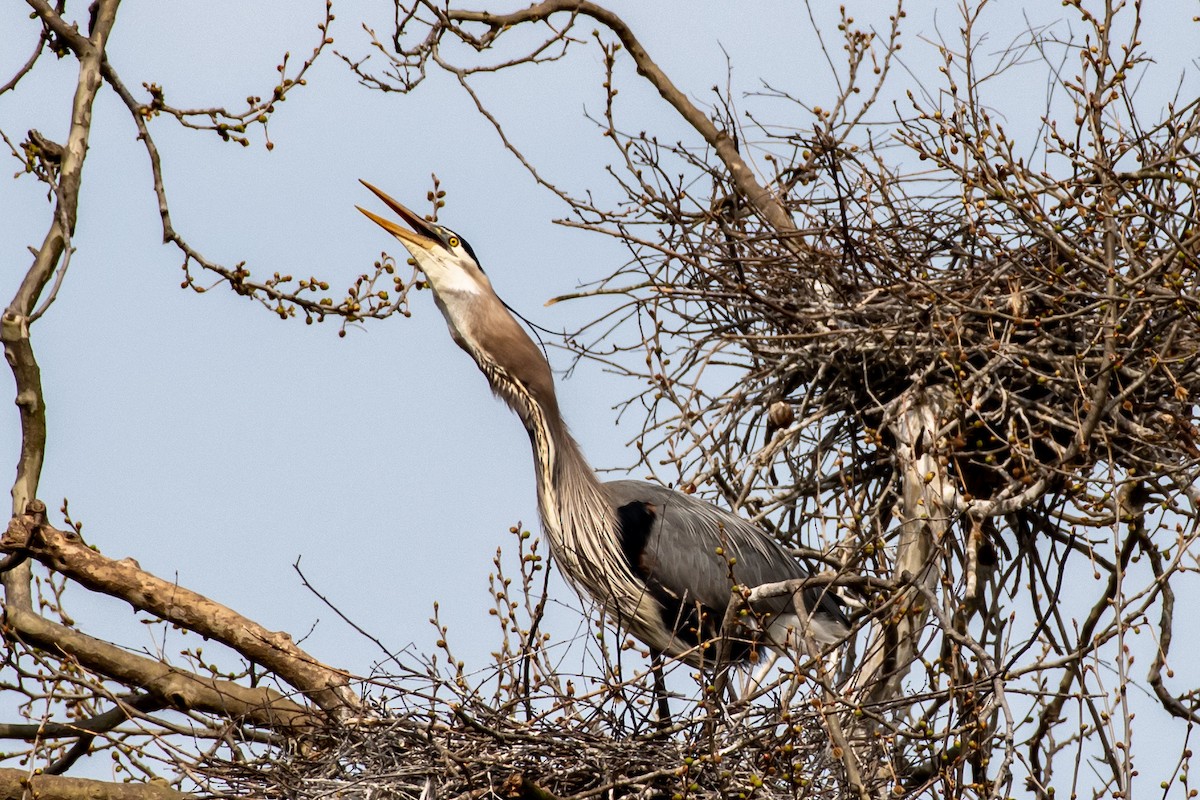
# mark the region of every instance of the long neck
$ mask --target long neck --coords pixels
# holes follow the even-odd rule
[[[569,581],[581,595],[590,595],[614,618],[657,651],[667,651],[673,639],[666,631],[657,602],[645,584],[634,575],[621,546],[619,524],[615,510],[576,443],[560,418],[542,413],[539,406],[523,407],[500,392],[525,423],[533,448],[538,490],[539,513],[554,556]]]
[[[541,521],[559,565],[572,584],[596,598],[622,617],[634,615],[645,589],[634,577],[621,549],[616,515],[593,471],[560,417],[552,383],[542,396],[529,391],[525,385],[494,366],[480,361],[480,366],[495,391],[520,417],[529,435],[533,453]],[[538,352],[536,357],[545,364]]]
[[[593,596],[621,618],[635,621],[648,613],[641,607],[647,594],[644,585],[634,577],[621,549],[617,517],[601,486],[561,418],[549,365],[529,336],[504,307],[482,272],[470,283],[427,269],[434,283],[435,297],[456,342],[473,357],[494,391],[520,417],[529,434],[534,456],[540,517],[555,558],[573,586]]]
[[[548,420],[544,427],[535,413],[526,424],[533,449],[538,491],[539,510],[543,526],[555,549],[555,556],[573,582],[604,602],[615,601],[615,610],[627,615],[628,603],[644,593],[644,588],[636,582],[620,546],[617,517],[597,479],[576,443],[560,420]]]

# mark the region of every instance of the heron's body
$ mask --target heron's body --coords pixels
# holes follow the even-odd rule
[[[558,565],[577,590],[595,599],[622,625],[654,651],[700,665],[711,653],[735,584],[749,587],[806,576],[805,571],[777,542],[741,518],[688,495],[653,484],[626,480],[600,483],[568,431],[558,408],[550,367],[526,332],[503,306],[468,245],[453,232],[427,222],[368,184],[416,233],[364,210],[365,214],[401,240],[426,275],[455,342],[474,359],[494,391],[519,415],[529,435],[533,450],[541,522]],[[755,623],[733,632],[732,657],[745,656],[757,641],[776,647],[784,645],[791,631],[805,632],[787,596],[755,608]],[[848,622],[833,596],[812,591],[805,594],[809,635],[824,645],[838,640],[848,632]]]

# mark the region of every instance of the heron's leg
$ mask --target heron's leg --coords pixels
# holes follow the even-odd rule
[[[655,696],[657,707],[657,716],[656,725],[660,730],[669,727],[671,723],[671,715],[661,656],[658,652],[652,652],[651,661]]]

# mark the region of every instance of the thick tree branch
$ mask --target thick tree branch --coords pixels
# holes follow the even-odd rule
[[[80,181],[91,127],[92,106],[101,83],[100,69],[108,36],[114,23],[119,0],[100,0],[95,4],[91,35],[85,38],[69,25],[43,0],[29,0],[36,14],[57,34],[78,50],[79,75],[72,107],[71,122],[59,169],[59,183],[54,187],[57,200],[55,211],[44,239],[14,296],[0,319],[0,340],[15,378],[16,396],[22,434],[16,479],[12,488],[12,514],[23,513],[27,504],[36,497],[46,445],[45,405],[39,368],[29,338],[29,323],[42,291],[67,251],[76,220]],[[29,588],[30,572],[27,564],[4,573],[5,604],[31,607]]]
[[[32,646],[73,659],[88,670],[128,685],[135,686],[163,699],[173,708],[195,710],[274,729],[309,727],[319,721],[302,706],[272,689],[247,687],[232,682],[197,675],[152,658],[144,657],[62,625],[51,622],[31,611],[6,605],[4,621],[10,634]]]
[[[161,698],[147,694],[143,694],[120,699],[113,708],[87,719],[66,723],[22,723],[8,724],[0,723],[0,738],[33,740],[91,735],[109,731],[130,717],[130,710],[145,713],[162,709],[165,705]]]
[[[894,595],[895,609],[890,618],[876,621],[852,686],[861,692],[859,702],[866,704],[886,701],[899,695],[901,684],[915,660],[929,609],[921,599],[920,591],[933,585],[939,577],[933,561],[936,546],[942,543],[948,529],[953,505],[957,493],[938,454],[945,447],[936,434],[943,429],[953,398],[952,393],[943,386],[907,393],[898,405],[896,417],[888,424],[895,442],[895,457],[901,477],[901,493],[896,516],[902,520],[898,532],[893,577],[895,585],[905,587]]]
[[[31,776],[27,771],[0,767],[0,800],[113,800],[194,800],[195,796],[177,791],[164,784],[150,783],[119,783],[39,774]]]
[[[17,738],[32,742],[56,739],[76,739],[67,752],[43,770],[44,774],[62,775],[81,758],[89,753],[97,736],[108,732],[135,716],[162,709],[166,704],[165,699],[147,692],[118,699],[115,706],[90,718],[68,723],[49,722],[17,724],[0,724],[0,738]]]
[[[271,631],[224,606],[196,593],[143,571],[132,559],[113,561],[86,546],[74,531],[61,531],[47,524],[44,518],[44,506],[35,503],[33,513],[13,518],[0,542],[1,552],[28,551],[32,557],[90,589],[119,598],[162,619],[222,642],[248,659],[269,669],[298,689],[328,713],[338,717],[353,712],[359,705],[357,697],[349,687],[349,675],[320,663],[296,646],[288,634]]]
[[[58,35],[76,51],[80,65],[68,136],[63,149],[55,215],[42,245],[8,309],[9,314],[26,317],[32,312],[43,288],[53,273],[75,227],[83,165],[91,129],[93,102],[102,83],[101,71],[107,40],[114,23],[119,0],[101,0],[96,5],[93,26],[89,36],[85,38],[69,25],[43,0],[28,0],[35,12]]]

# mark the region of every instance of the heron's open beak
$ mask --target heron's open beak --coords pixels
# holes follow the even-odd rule
[[[438,247],[444,247],[434,227],[422,218],[371,184],[360,180],[363,185],[370,190],[402,218],[414,230],[410,231],[387,219],[381,217],[359,206],[355,207],[370,219],[400,240],[405,246],[414,245],[428,251]]]

